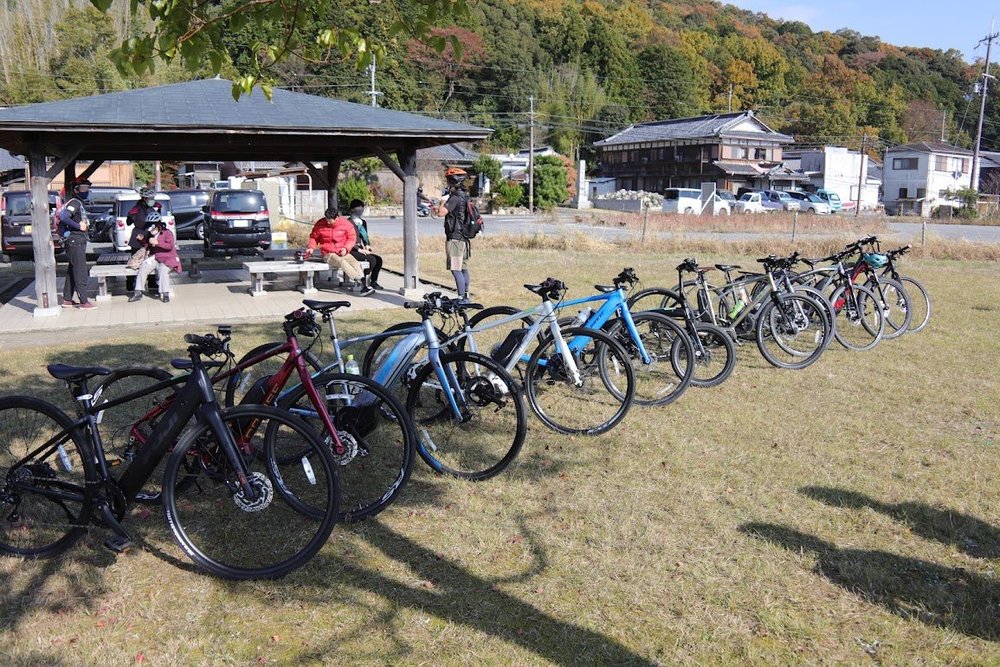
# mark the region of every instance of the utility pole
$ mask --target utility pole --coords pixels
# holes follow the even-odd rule
[[[855,217],[859,217],[861,208],[862,195],[865,179],[865,171],[867,140],[867,135],[863,135],[861,140],[860,157],[860,162],[857,199],[855,210]]]
[[[941,138],[941,142],[944,143],[946,142],[946,130],[947,114],[947,110],[943,110],[942,113]]]
[[[978,192],[979,189],[979,159],[982,129],[984,120],[985,110],[989,79],[992,78],[989,72],[991,46],[993,40],[1000,36],[1000,34],[993,31],[994,24],[991,21],[991,33],[982,39],[979,44],[985,42],[987,46],[985,67],[982,76],[980,112],[977,127],[971,169],[971,180],[970,187]]]
[[[528,177],[529,203],[529,214],[534,212],[533,168],[534,166],[534,97],[530,95],[529,99],[530,103],[529,122],[529,154]]]
[[[368,70],[370,77],[370,89],[369,94],[371,97],[371,107],[378,107],[377,99],[382,93],[376,90],[375,79],[376,68],[375,61],[373,60],[369,63]]]
[[[728,113],[732,113],[732,104],[733,88],[733,84],[729,84],[728,97]]]

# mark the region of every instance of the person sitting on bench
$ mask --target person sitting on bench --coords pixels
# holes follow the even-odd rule
[[[331,207],[326,210],[324,217],[316,221],[310,235],[305,254],[307,258],[318,248],[332,270],[341,270],[348,279],[353,281],[359,292],[363,295],[371,294],[374,290],[364,282],[364,272],[356,259],[350,254],[357,241],[355,226],[345,217],[338,215],[335,209]]]

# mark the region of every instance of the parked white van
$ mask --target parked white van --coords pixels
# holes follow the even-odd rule
[[[664,193],[662,209],[664,213],[700,214],[702,210],[701,190],[692,188],[667,188]],[[727,215],[731,213],[731,207],[729,202],[715,194],[706,211],[714,215]]]

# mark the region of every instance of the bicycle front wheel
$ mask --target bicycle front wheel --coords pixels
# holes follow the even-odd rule
[[[162,487],[166,521],[181,548],[195,563],[212,574],[227,579],[274,579],[304,565],[323,545],[333,529],[339,510],[339,482],[331,451],[305,422],[284,410],[267,406],[247,405],[222,410],[223,421],[234,440],[248,474],[247,481],[254,495],[245,493],[236,474],[236,470],[219,439],[207,424],[198,424],[183,433],[167,465]]]
[[[802,369],[814,363],[828,346],[832,338],[831,326],[825,312],[825,308],[813,298],[805,295],[792,293],[776,295],[763,306],[757,317],[755,331],[758,348],[765,359],[776,367],[791,369]]]
[[[657,406],[671,403],[681,396],[692,381],[695,367],[695,354],[691,340],[679,325],[667,317],[654,311],[643,311],[632,315],[639,338],[651,361],[647,364],[643,362],[637,342],[632,337],[624,320],[618,317],[606,327],[607,333],[618,342],[630,357],[636,381],[634,403],[643,406]],[[605,346],[599,360],[603,375],[615,373],[618,369],[609,366],[610,347]]]
[[[439,355],[440,365],[428,364],[419,370],[410,386],[406,407],[413,420],[417,434],[417,451],[427,464],[437,472],[477,481],[495,476],[508,466],[519,452],[525,438],[527,417],[522,398],[513,379],[499,364],[484,355],[468,352],[457,352]]]
[[[692,340],[695,358],[694,375],[691,381],[692,386],[703,388],[717,386],[726,380],[734,370],[737,358],[735,346],[732,340],[721,328],[714,325],[700,322],[694,324],[697,335],[697,340]]]
[[[839,287],[831,299],[837,316],[837,322],[834,333],[836,339],[846,349],[860,351],[872,349],[881,341],[885,331],[885,319],[876,297],[870,290],[859,285]]]
[[[929,322],[932,312],[932,307],[930,295],[923,285],[915,279],[908,276],[899,276],[899,281],[905,289],[910,299],[911,318],[907,333],[915,333],[921,331]]]
[[[68,549],[86,530],[92,509],[92,497],[97,477],[90,457],[84,456],[85,449],[79,435],[72,430],[73,421],[60,408],[41,400],[24,396],[0,397],[0,552],[31,558],[51,556]]]
[[[635,374],[628,353],[609,335],[601,331],[585,328],[568,328],[560,331],[569,348],[575,372],[568,365],[558,348],[554,339],[550,338],[536,349],[525,368],[526,391],[531,408],[545,425],[559,433],[597,435],[611,429],[624,418],[632,404],[636,388]]]
[[[873,280],[868,281],[865,286],[873,292],[882,306],[886,325],[884,337],[887,340],[898,338],[907,332],[913,316],[910,297],[906,290],[900,282],[890,278],[883,278],[877,282]]]
[[[338,520],[349,522],[359,521],[376,515],[394,501],[410,476],[416,443],[416,435],[411,419],[400,402],[381,385],[365,377],[350,374],[326,373],[314,379],[314,384],[325,399],[327,409],[346,452],[341,455],[333,454],[338,466],[341,490],[340,515]],[[299,385],[284,398],[279,406],[302,418],[319,433],[325,432],[323,424],[303,385]],[[326,433],[325,442],[332,447],[332,438]]]

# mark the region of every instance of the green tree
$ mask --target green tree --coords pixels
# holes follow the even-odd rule
[[[472,169],[475,174],[483,174],[491,183],[496,184],[500,182],[502,171],[502,165],[498,160],[490,155],[484,154],[480,154],[472,164]]]
[[[556,156],[549,155],[537,158],[534,162],[534,176],[533,180],[534,192],[534,203],[537,208],[550,209],[566,201],[569,195],[567,185],[567,174],[565,165],[562,159]]]
[[[645,81],[647,105],[654,119],[667,119],[688,117],[699,111],[697,85],[692,67],[681,51],[665,44],[656,44],[648,46],[640,52],[639,58],[641,75]]]

